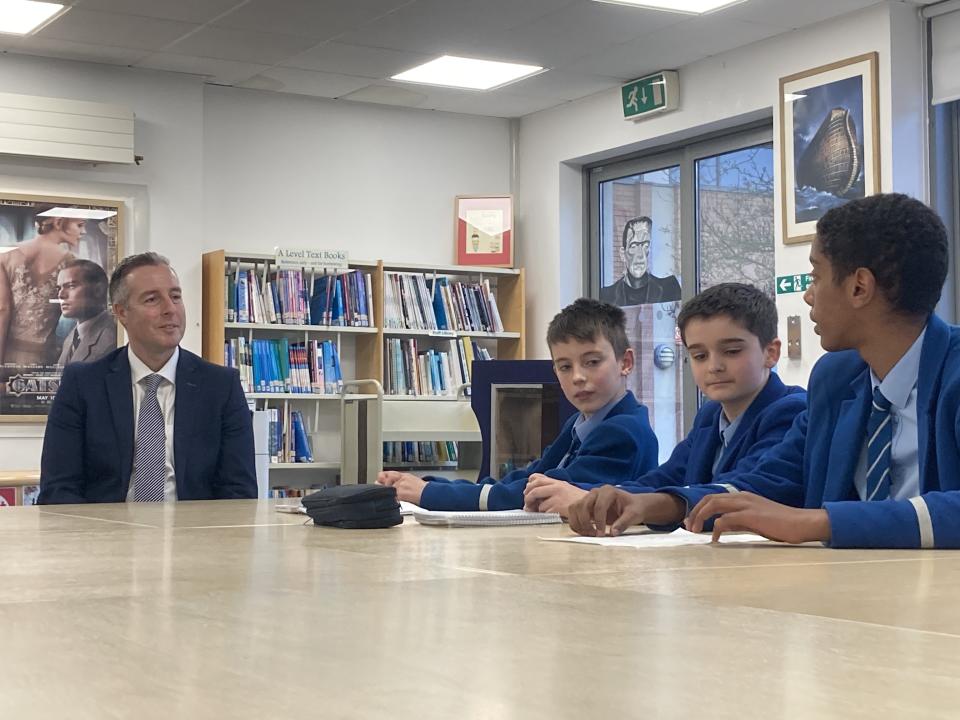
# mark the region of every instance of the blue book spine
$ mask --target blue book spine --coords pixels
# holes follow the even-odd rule
[[[339,278],[334,278],[333,296],[333,314],[330,325],[341,326],[345,325],[343,295],[343,288],[342,283]]]
[[[325,393],[332,394],[337,392],[336,372],[333,359],[334,351],[334,346],[332,341],[324,339],[323,344],[324,391]]]
[[[302,415],[299,411],[292,411],[292,420],[294,436],[295,460],[301,463],[305,463],[313,462],[313,457],[310,450]]]

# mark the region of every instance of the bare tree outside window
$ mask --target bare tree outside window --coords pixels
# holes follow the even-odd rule
[[[771,296],[775,296],[773,151],[772,144],[764,144],[697,160],[697,184],[699,279],[700,289],[724,282],[738,281],[753,284]]]

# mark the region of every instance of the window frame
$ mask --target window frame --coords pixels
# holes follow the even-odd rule
[[[637,155],[623,157],[584,167],[583,172],[586,204],[583,256],[583,287],[585,295],[598,299],[601,285],[601,251],[600,240],[601,226],[600,187],[603,182],[662,169],[675,165],[680,167],[680,185],[681,299],[683,303],[699,292],[699,250],[697,232],[699,221],[696,168],[697,160],[773,142],[774,136],[772,118],[729,131],[657,148]],[[686,355],[681,353],[684,368],[682,385],[684,421],[684,431],[688,433],[699,406],[700,400],[696,385],[693,380]],[[780,172],[775,158],[774,173]]]

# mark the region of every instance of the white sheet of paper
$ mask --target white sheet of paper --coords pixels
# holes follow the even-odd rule
[[[669,533],[659,533],[647,532],[611,537],[589,537],[583,536],[538,538],[542,540],[556,542],[568,542],[615,547],[648,548],[709,544],[712,536],[708,533],[699,534],[690,532],[681,528]],[[770,542],[761,536],[751,533],[723,534],[720,539],[721,543],[743,543]]]

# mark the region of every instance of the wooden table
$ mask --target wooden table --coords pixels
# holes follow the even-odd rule
[[[960,714],[960,554],[946,551],[849,551],[769,545],[703,546],[641,550],[543,542],[537,537],[567,535],[567,526],[460,529],[422,527],[409,520],[402,527],[375,531],[346,531],[305,526],[301,517],[275,513],[272,500],[10,508],[0,511],[0,680],[0,718],[127,718],[503,718],[528,720],[562,718],[957,718]]]

